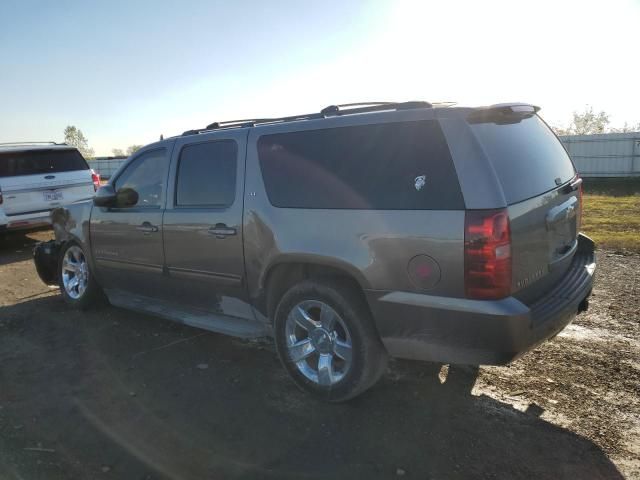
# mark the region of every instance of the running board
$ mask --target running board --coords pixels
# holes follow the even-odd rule
[[[214,332],[241,338],[258,338],[272,335],[269,324],[214,313],[188,306],[178,305],[157,299],[129,293],[119,290],[104,290],[111,304],[118,307],[149,314],[195,327]]]

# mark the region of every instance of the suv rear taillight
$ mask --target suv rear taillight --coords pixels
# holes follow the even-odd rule
[[[94,187],[94,191],[97,191],[100,186],[100,175],[97,173],[92,169],[91,172],[92,180]]]
[[[583,215],[583,182],[581,182],[578,188],[578,196],[579,206],[577,214],[576,231],[580,232]],[[578,178],[580,178],[579,175]]]
[[[506,209],[498,210],[470,210],[465,213],[465,240],[464,244],[465,276],[465,293],[467,298],[487,300],[504,298],[510,295],[512,274],[510,229],[508,213]]]

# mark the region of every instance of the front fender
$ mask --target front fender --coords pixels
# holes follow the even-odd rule
[[[52,225],[55,235],[55,242],[60,248],[65,242],[73,241],[79,244],[83,250],[91,268],[95,271],[95,265],[93,261],[89,231],[91,214],[93,203],[92,199],[76,203],[52,210],[51,215]]]

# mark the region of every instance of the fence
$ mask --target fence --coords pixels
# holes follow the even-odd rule
[[[99,174],[100,174],[101,178],[107,179],[111,177],[122,164],[126,161],[128,157],[98,157],[89,161],[89,166]]]
[[[576,135],[560,137],[581,176],[586,177],[623,177],[640,176],[640,132],[633,132],[629,133],[617,133],[586,135]]]

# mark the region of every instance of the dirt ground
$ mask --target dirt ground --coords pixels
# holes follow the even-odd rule
[[[69,310],[57,292],[39,282],[30,258],[33,241],[50,237],[49,231],[11,236],[0,243],[0,479],[172,478],[417,478],[421,479],[488,478],[611,479],[640,477],[640,256],[599,251],[598,282],[589,312],[580,316],[564,332],[508,367],[462,367],[395,361],[379,384],[360,398],[342,406],[318,403],[296,389],[279,365],[271,342],[238,340],[107,306],[84,314]]]

